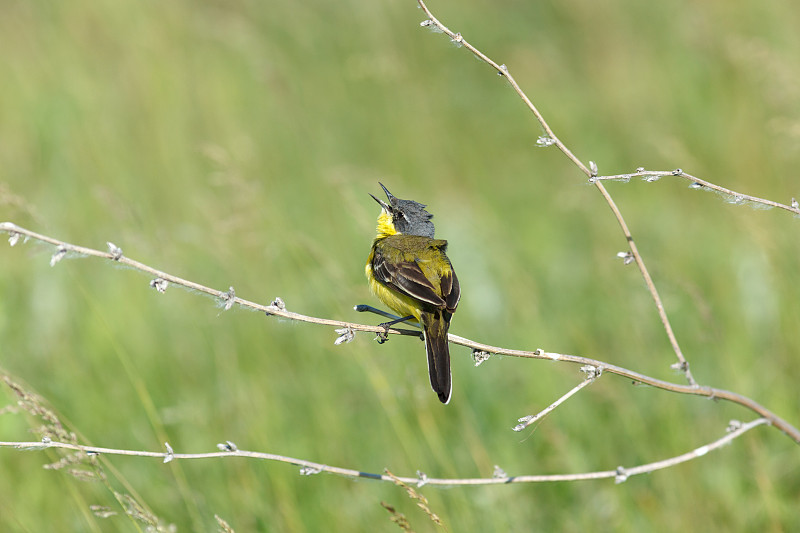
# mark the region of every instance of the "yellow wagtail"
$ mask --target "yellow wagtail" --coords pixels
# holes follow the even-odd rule
[[[380,184],[387,196],[388,203],[371,195],[381,206],[381,213],[378,217],[377,234],[366,264],[366,274],[371,290],[381,301],[398,314],[400,318],[382,325],[386,328],[395,323],[406,321],[420,323],[424,335],[431,386],[441,402],[446,404],[450,401],[452,389],[448,337],[449,325],[460,299],[460,286],[450,261],[446,255],[447,240],[434,239],[433,215],[425,210],[425,205],[409,200],[398,199],[389,192],[384,185]]]

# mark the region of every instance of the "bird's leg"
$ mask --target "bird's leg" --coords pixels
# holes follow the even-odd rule
[[[392,319],[390,322],[383,323],[379,325],[385,329],[386,332],[378,334],[379,343],[384,343],[388,338],[388,330],[391,325],[405,321],[414,319],[415,320],[413,316],[401,317],[391,314],[387,312],[365,304],[359,304],[354,307],[354,310],[358,312],[370,312]],[[409,325],[421,328],[419,324],[414,323]]]
[[[392,319],[397,319],[401,318],[397,316],[371,306],[364,304],[359,304],[354,307],[354,310],[358,312],[370,312]]]

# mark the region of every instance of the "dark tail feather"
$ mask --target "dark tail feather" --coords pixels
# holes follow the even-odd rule
[[[430,380],[433,391],[436,392],[441,402],[447,404],[450,400],[452,390],[449,348],[448,341],[449,317],[446,312],[438,311],[434,313],[422,315],[423,325]]]

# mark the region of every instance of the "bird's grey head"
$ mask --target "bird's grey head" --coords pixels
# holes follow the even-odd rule
[[[423,236],[433,238],[435,230],[432,220],[433,215],[425,210],[426,205],[410,200],[405,200],[399,199],[390,193],[384,185],[379,182],[388,198],[389,202],[387,203],[370,194],[391,216],[396,230],[402,234]]]

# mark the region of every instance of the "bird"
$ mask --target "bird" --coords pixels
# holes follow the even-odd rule
[[[398,199],[383,184],[379,182],[389,201],[384,201],[369,194],[382,208],[377,220],[377,233],[368,257],[365,270],[371,292],[386,305],[399,315],[398,319],[382,324],[388,333],[389,326],[401,322],[416,323],[421,326],[426,349],[431,387],[443,404],[448,404],[452,394],[452,386],[448,334],[451,319],[457,308],[461,294],[459,281],[446,252],[448,241],[434,238],[435,229],[426,205],[410,200]]]

